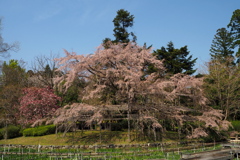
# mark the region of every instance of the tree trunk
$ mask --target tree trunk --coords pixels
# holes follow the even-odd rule
[[[8,138],[8,123],[6,122],[5,127],[4,131],[5,129],[4,135],[4,139],[7,140]]]
[[[128,118],[128,141],[130,142],[131,139],[130,134],[131,129],[130,126],[131,128],[130,123],[130,108],[128,103],[128,110],[127,114]]]
[[[101,124],[99,125],[100,129],[100,137],[99,135],[100,140],[100,144],[101,144],[102,138],[101,128]]]
[[[156,143],[157,139],[156,134],[156,130],[157,129],[153,128],[154,140]]]
[[[181,139],[181,127],[182,126],[178,125],[178,133],[179,143]]]

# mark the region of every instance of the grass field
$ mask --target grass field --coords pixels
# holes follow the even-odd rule
[[[106,144],[132,144],[147,143],[152,141],[138,141],[134,140],[134,135],[131,136],[133,140],[129,142],[128,139],[127,132],[113,131],[86,131],[82,132],[78,131],[78,132],[67,133],[64,138],[62,133],[43,136],[35,137],[21,137],[5,140],[0,140],[0,144],[6,144],[0,147],[0,159],[9,160],[46,160],[52,159],[71,160],[75,159],[78,160],[107,160],[109,159],[114,160],[133,159],[131,160],[154,159],[170,159],[175,160],[180,159],[180,153],[188,153],[199,152],[205,150],[212,150],[213,147],[205,147],[205,145],[195,149],[190,144],[190,148],[186,149],[182,149],[185,147],[189,147],[184,144],[177,146],[138,147],[118,148],[100,148],[96,147],[83,149],[61,149],[56,146],[65,145],[92,145],[96,146]],[[29,148],[24,148],[24,145],[48,145],[52,147],[47,149]],[[8,145],[10,144],[22,144],[17,146]],[[169,140],[165,139],[164,142],[170,142]],[[216,146],[217,149],[220,146]]]
[[[95,131],[88,131],[80,132],[81,131],[77,132],[68,133],[63,138],[63,134],[61,133],[35,137],[21,137],[10,139],[4,140],[0,140],[0,144],[12,144],[33,145],[40,145],[38,144],[45,145],[83,145],[88,144],[86,145],[105,144],[119,144],[140,143],[147,143],[147,141],[141,141],[131,140],[130,143],[127,136],[127,132],[115,131],[101,131],[103,132]],[[134,137],[132,134],[132,139],[134,139]]]

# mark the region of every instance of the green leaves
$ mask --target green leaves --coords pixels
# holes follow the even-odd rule
[[[41,136],[51,134],[53,134],[55,131],[56,126],[54,125],[47,125],[45,126],[41,126],[33,128],[28,128],[24,130],[23,131],[23,136]]]
[[[233,56],[234,50],[233,52],[234,46],[234,39],[233,34],[224,28],[220,28],[219,30],[218,28],[216,35],[215,35],[213,40],[212,43],[210,50],[211,59],[214,60],[218,59],[223,62],[227,60],[224,59],[231,58],[232,58],[232,60],[231,64],[234,64],[234,54]]]
[[[152,54],[154,55],[160,60],[164,60],[163,63],[167,70],[166,72],[170,74],[173,74],[182,73],[190,75],[194,73],[196,70],[193,69],[193,67],[197,59],[197,58],[192,60],[192,56],[188,56],[190,52],[188,50],[187,46],[181,47],[180,49],[176,49],[174,48],[174,44],[171,42],[169,42],[167,46],[167,48],[163,47],[160,48],[162,49],[158,49]]]
[[[235,47],[238,47],[238,52],[237,50],[236,56],[239,57],[240,53],[240,9],[238,9],[234,11],[229,24],[228,25],[228,26],[231,30],[232,35],[233,34],[235,42],[234,40],[234,43]]]
[[[26,75],[25,69],[23,68],[21,62],[17,61],[19,60],[12,60],[14,59],[10,60],[9,61],[8,63],[6,62],[3,63],[2,72],[2,80],[4,85],[21,85],[21,86],[25,85],[26,79],[27,78]]]
[[[110,42],[117,43],[126,43],[130,42],[130,41],[129,37],[132,36],[132,41],[135,42],[136,42],[137,38],[135,34],[132,32],[128,32],[128,28],[133,26],[134,20],[134,16],[129,14],[131,13],[123,9],[121,9],[117,11],[117,15],[116,16],[113,20],[113,23],[115,28],[113,29],[114,33],[115,40],[111,40],[110,38],[106,38],[103,40],[103,44],[105,48],[108,48],[108,46],[107,42],[112,41]]]

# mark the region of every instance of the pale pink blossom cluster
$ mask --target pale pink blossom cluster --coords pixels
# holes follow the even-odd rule
[[[216,128],[218,130],[223,130],[227,131],[231,125],[231,123],[230,122],[226,120],[222,120],[224,116],[225,115],[223,115],[221,110],[212,109],[208,109],[210,110],[203,112],[203,115],[197,117],[199,121],[201,121],[205,123],[205,127],[208,128],[206,127]]]
[[[162,128],[162,126],[159,122],[159,119],[169,119],[177,121],[178,125],[184,125],[184,122],[191,121],[201,121],[205,125],[194,129],[191,134],[195,136],[206,136],[205,128],[210,127],[216,128],[217,130],[226,129],[230,124],[222,120],[222,113],[207,106],[207,101],[202,88],[203,78],[196,78],[192,76],[181,74],[176,74],[171,77],[166,78],[165,67],[164,69],[163,61],[156,59],[151,53],[151,49],[147,49],[143,47],[139,46],[135,43],[131,42],[127,44],[110,44],[107,49],[102,46],[99,47],[94,54],[86,55],[78,55],[73,52],[71,53],[65,50],[66,57],[56,59],[57,63],[61,66],[58,70],[64,73],[55,79],[56,87],[60,84],[64,84],[64,90],[71,86],[72,82],[77,78],[83,79],[87,82],[92,82],[87,87],[86,85],[83,99],[89,99],[99,97],[102,95],[104,90],[115,91],[114,96],[119,102],[133,105],[137,105],[136,97],[141,97],[145,99],[145,103],[151,102],[151,104],[137,109],[139,110],[139,124],[150,123],[152,128]],[[62,123],[63,119],[75,122],[74,117],[84,112],[83,108],[88,107],[91,111],[93,108],[84,105],[80,105],[79,108],[67,111],[56,118],[54,123]],[[182,108],[178,105],[174,105],[174,101],[182,96],[190,98],[194,101],[194,105],[191,110]],[[100,108],[95,108],[94,112],[87,122],[98,121],[100,124],[103,119]],[[147,73],[149,65],[153,65],[156,71],[152,73]],[[197,116],[191,115],[192,110],[196,110],[201,115]],[[187,116],[184,112],[188,112]],[[108,102],[102,102],[106,104]]]
[[[94,87],[86,87],[87,93],[84,98],[91,98],[94,96],[99,96],[103,90],[107,87],[114,87],[118,88],[119,94],[123,94],[127,96],[127,98],[133,98],[138,91],[154,82],[161,72],[161,75],[165,70],[163,66],[162,61],[158,60],[151,54],[149,48],[148,50],[138,46],[134,43],[130,43],[127,45],[111,45],[110,49],[105,49],[101,45],[94,54],[85,56],[81,55],[76,55],[76,53],[70,53],[65,51],[67,57],[57,59],[58,63],[61,65],[60,70],[67,70],[66,76],[59,77],[54,80],[58,85],[60,81],[66,81],[65,86],[67,89],[77,76],[85,79],[87,81],[94,80],[95,82]],[[142,77],[144,76],[143,71],[148,69],[148,64],[153,64],[158,70],[158,72],[153,73],[144,77],[145,79],[143,82]]]
[[[208,136],[208,132],[207,134],[206,130],[205,130],[201,127],[196,128],[194,129],[192,134],[187,136],[187,138],[191,138],[189,139],[195,138],[204,137]]]

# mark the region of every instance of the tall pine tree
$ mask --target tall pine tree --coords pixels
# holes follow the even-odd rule
[[[240,55],[240,9],[238,9],[234,11],[229,24],[228,23],[228,27],[232,30],[231,31],[234,36],[235,42],[234,40],[235,47],[239,48],[238,49],[237,54],[236,52],[236,57],[238,57],[239,59]]]
[[[228,62],[231,58],[232,63],[231,61],[232,65],[234,62],[234,50],[233,52],[234,46],[234,39],[233,34],[224,28],[219,28],[221,29],[218,29],[216,34],[215,35],[213,40],[212,43],[210,50],[211,60],[215,60],[218,59],[220,61],[225,62],[227,58],[228,60]]]
[[[131,13],[123,9],[121,9],[117,11],[117,15],[114,19],[113,22],[115,27],[113,31],[114,31],[114,34],[115,40],[113,41],[117,42],[128,43],[130,41],[129,36],[131,35],[133,37],[133,41],[136,41],[136,37],[133,32],[128,33],[127,28],[132,27],[134,22],[134,16],[129,14]]]
[[[117,11],[117,15],[116,16],[113,20],[114,26],[115,27],[113,31],[114,31],[114,34],[115,40],[111,40],[110,38],[105,38],[103,41],[103,45],[104,43],[105,48],[107,48],[107,42],[112,41],[110,42],[117,43],[127,43],[131,41],[135,41],[134,42],[138,39],[137,38],[133,32],[128,32],[128,28],[132,27],[134,23],[134,16],[130,14],[127,10],[121,9]],[[133,38],[131,39],[130,40],[130,35]]]

